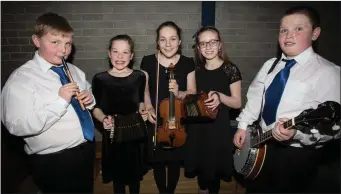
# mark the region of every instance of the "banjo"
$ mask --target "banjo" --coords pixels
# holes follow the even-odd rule
[[[266,158],[266,153],[267,147],[266,142],[272,138],[272,129],[268,131],[263,133],[261,128],[258,124],[254,124],[247,126],[245,141],[243,147],[240,149],[235,150],[234,156],[234,165],[237,172],[241,174],[247,179],[252,179],[256,178],[261,171],[264,162]],[[340,118],[340,104],[336,102],[332,101],[326,101],[326,102],[319,104],[316,109],[308,109],[304,111],[298,116],[287,121],[282,124],[286,128],[290,128],[295,126],[295,129],[300,131],[306,134],[313,134],[318,132],[324,135],[335,135],[340,128],[339,124]]]

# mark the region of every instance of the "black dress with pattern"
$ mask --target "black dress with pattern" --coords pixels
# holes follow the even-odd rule
[[[214,180],[218,178],[229,182],[233,173],[233,163],[232,158],[233,138],[230,126],[229,112],[230,108],[222,104],[215,121],[211,123],[197,124],[189,124],[187,131],[187,141],[185,145],[185,155],[186,157],[184,161],[185,171],[185,177],[192,178],[199,175],[206,180]],[[202,91],[206,92],[215,91],[222,93],[228,96],[231,96],[230,85],[233,83],[241,80],[241,75],[239,70],[234,64],[222,64],[219,68],[212,70],[208,70],[204,67],[197,67],[196,72],[196,84],[198,92]]]
[[[149,123],[148,128],[150,148],[149,152],[150,162],[153,163],[177,161],[183,161],[183,147],[171,149],[165,149],[158,145],[156,147],[154,155],[151,147],[153,147],[152,142],[154,131],[154,125],[150,124]],[[175,78],[179,86],[179,91],[187,91],[187,75],[195,70],[195,66],[192,58],[181,55],[179,61],[175,65]],[[156,90],[156,82],[157,64],[157,60],[155,54],[151,54],[153,55],[144,56],[142,60],[140,68],[148,73],[149,77],[149,87],[151,99],[154,108],[155,108]],[[160,65],[159,70],[159,83],[158,100],[160,104],[165,98],[169,98],[169,82],[167,72],[164,66]]]
[[[134,70],[131,74],[125,77],[117,77],[113,76],[107,72],[102,72],[95,75],[92,82],[92,91],[96,101],[96,108],[100,108],[105,115],[114,115],[112,114],[128,115],[138,111],[140,102],[144,102],[144,93],[146,81],[145,74],[139,70]],[[108,133],[103,133],[102,148],[102,177],[104,183],[115,182],[126,184],[128,184],[134,181],[142,180],[143,176],[148,170],[147,162],[148,158],[147,151],[147,140],[124,143],[116,143],[110,144],[110,141]]]

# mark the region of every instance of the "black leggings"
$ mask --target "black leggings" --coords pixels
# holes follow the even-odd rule
[[[153,170],[154,178],[158,188],[160,194],[161,193],[174,193],[175,190],[179,179],[180,173],[180,162],[170,162],[166,164],[164,163],[160,163],[154,164]],[[166,166],[168,167],[168,171],[167,176],[168,183],[166,183]]]
[[[137,182],[133,182],[129,184],[128,183],[129,189],[129,193],[133,193],[135,194],[140,193],[140,181],[135,181]],[[125,188],[126,184],[120,183],[114,183],[113,186],[114,190],[114,194],[124,194],[126,193]]]
[[[200,190],[204,190],[208,189],[209,193],[218,193],[220,188],[220,179],[210,180],[206,180],[200,176],[197,177],[198,183]]]

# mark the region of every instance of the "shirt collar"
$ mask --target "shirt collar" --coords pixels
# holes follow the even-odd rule
[[[309,47],[309,48],[305,50],[305,51],[293,58],[298,63],[296,64],[303,65],[308,61],[312,54],[314,54],[314,51],[312,47]],[[289,60],[284,54],[283,52],[282,54],[281,59],[284,59]]]
[[[37,63],[41,70],[45,73],[47,73],[47,71],[53,66],[52,64],[48,62],[43,58],[39,55],[39,51],[37,50],[35,53],[33,60]]]

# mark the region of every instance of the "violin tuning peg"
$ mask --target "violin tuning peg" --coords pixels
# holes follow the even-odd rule
[[[313,134],[319,133],[318,132],[318,130],[314,128],[309,131]]]
[[[336,131],[340,129],[340,126],[335,124],[332,128],[335,132]]]

